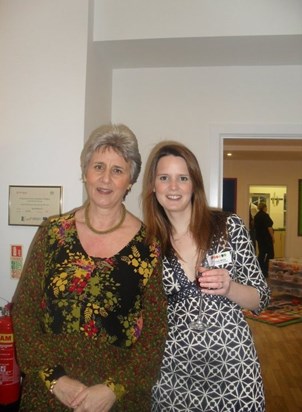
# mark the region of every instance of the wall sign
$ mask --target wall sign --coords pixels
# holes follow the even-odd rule
[[[50,216],[59,215],[61,214],[62,206],[62,186],[13,186],[13,185],[9,187],[9,212],[8,221],[9,225],[38,226]]]
[[[11,245],[10,249],[11,277],[14,278],[20,278],[23,266],[23,249],[22,245]]]

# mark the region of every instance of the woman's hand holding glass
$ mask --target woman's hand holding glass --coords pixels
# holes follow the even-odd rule
[[[200,266],[198,269],[198,273],[197,282],[201,289],[202,293],[216,295],[220,295],[227,296],[230,290],[231,283],[231,279],[229,273],[226,269],[214,267],[208,267]]]
[[[219,268],[209,266],[206,260],[202,265],[197,268],[196,275],[196,282],[198,287],[200,287],[200,296],[199,311],[197,319],[190,323],[190,328],[197,331],[203,331],[213,326],[204,320],[203,306],[204,302],[203,303],[204,298],[202,297],[206,294],[217,295],[223,295],[227,296],[230,290],[231,279],[227,270]]]

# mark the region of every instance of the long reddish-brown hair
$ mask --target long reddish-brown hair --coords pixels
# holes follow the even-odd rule
[[[208,206],[202,176],[198,162],[194,154],[184,145],[178,142],[170,141],[163,141],[156,145],[149,155],[144,173],[142,197],[142,206],[145,223],[147,227],[147,241],[151,241],[155,236],[161,242],[162,252],[165,256],[173,247],[171,243],[172,226],[163,208],[159,203],[154,192],[154,187],[158,162],[162,157],[170,155],[180,157],[185,160],[192,182],[193,187],[192,204],[192,211],[189,229],[196,243],[198,249],[201,254],[208,249],[215,230],[215,225],[214,221],[218,222],[214,217],[218,212]]]

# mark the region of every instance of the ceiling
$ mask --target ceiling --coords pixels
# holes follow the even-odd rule
[[[224,160],[230,160],[234,161],[239,160],[254,160],[277,161],[283,160],[284,161],[302,161],[302,139],[249,139],[231,138],[229,139],[224,139]],[[231,157],[226,156],[228,152],[232,153]]]

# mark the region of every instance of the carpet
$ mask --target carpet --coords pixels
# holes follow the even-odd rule
[[[258,316],[247,310],[243,311],[246,318],[261,322],[275,326],[280,327],[287,326],[296,323],[302,322],[302,298],[287,294],[282,294],[280,295],[272,296],[269,306],[265,310],[261,312]]]

